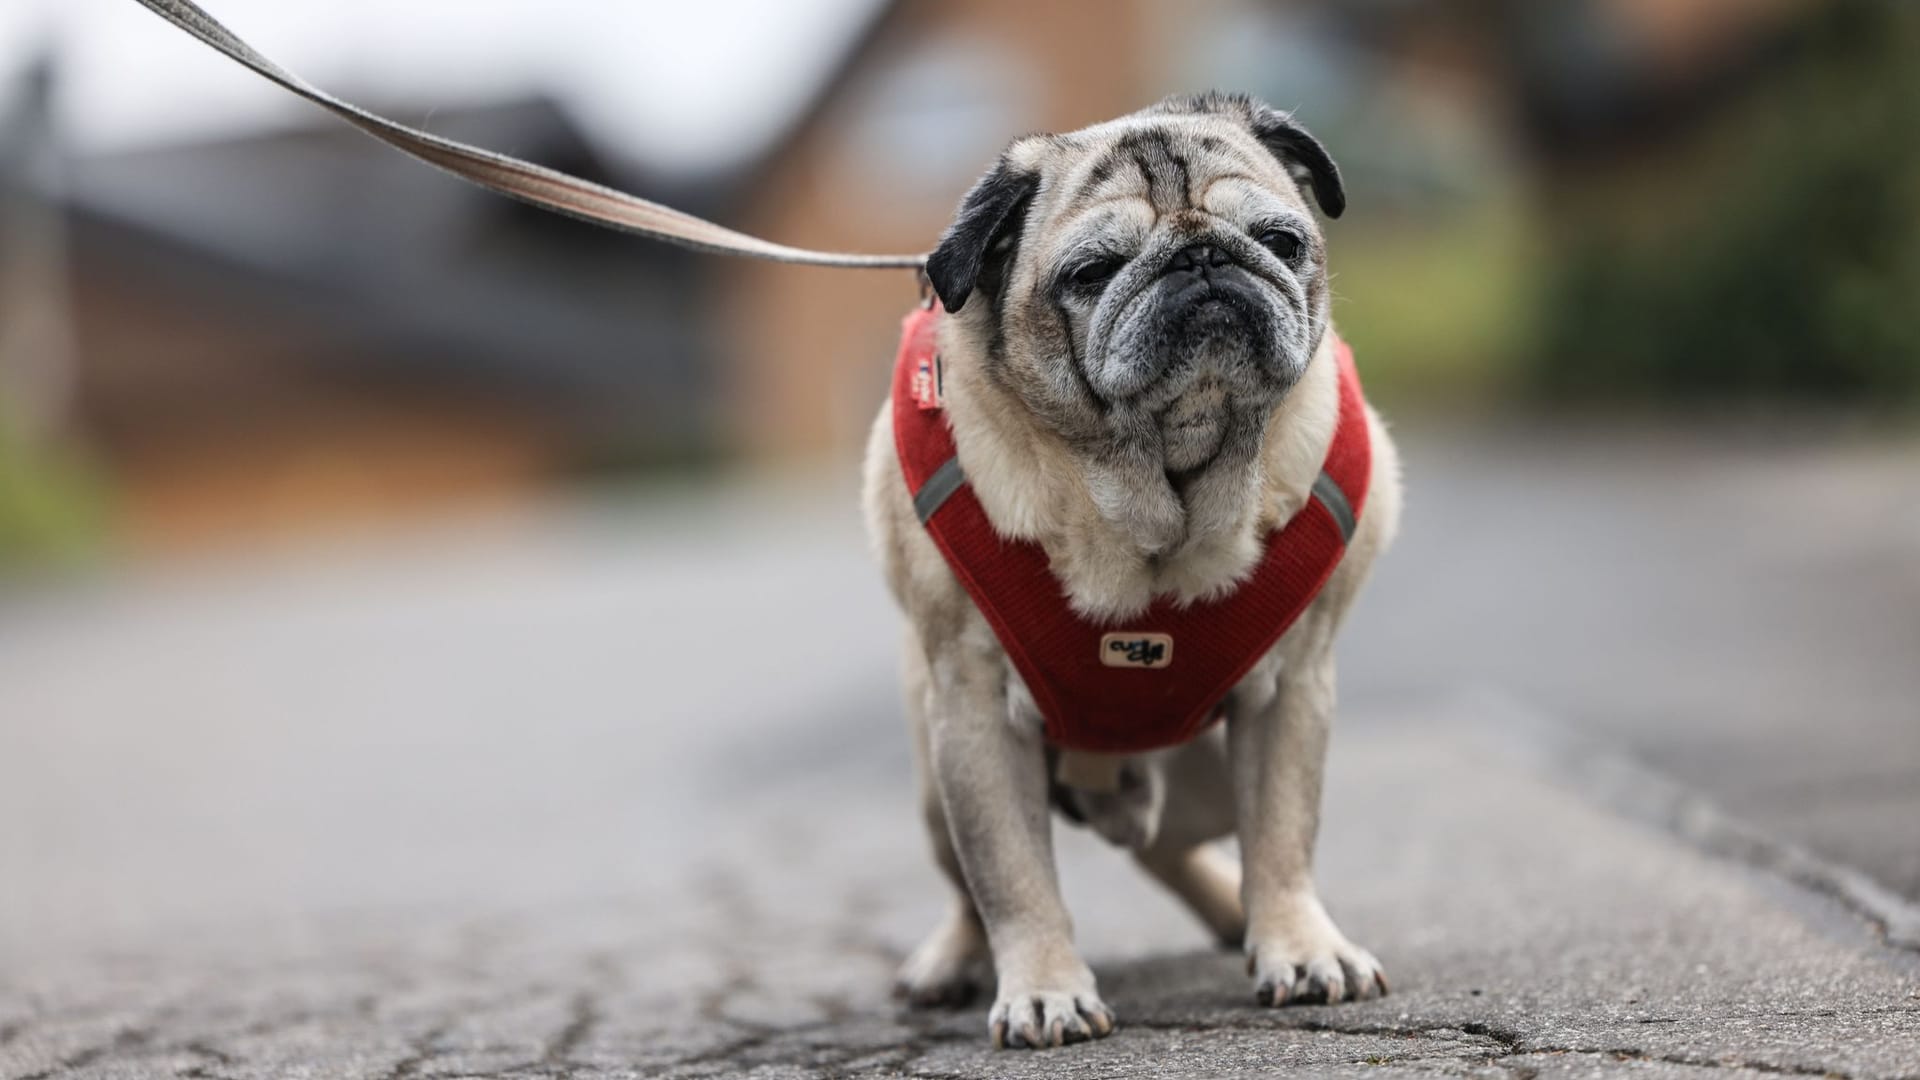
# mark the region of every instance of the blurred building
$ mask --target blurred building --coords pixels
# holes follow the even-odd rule
[[[311,127],[213,144],[179,146],[74,162],[69,198],[80,359],[76,420],[114,470],[135,530],[184,537],[416,506],[422,501],[522,489],[564,469],[606,460],[684,454],[711,441],[713,354],[700,327],[681,317],[703,294],[703,265],[676,249],[637,243],[452,182],[353,130],[318,116]],[[643,178],[614,174],[549,102],[529,101],[436,112],[431,127],[456,139],[507,148],[605,183],[646,188]]]
[[[49,195],[61,187],[61,162],[48,108],[52,81],[51,65],[43,60],[30,65],[12,102],[0,101],[0,181],[0,438],[10,437],[37,444],[63,435],[71,418],[75,364],[64,217]]]

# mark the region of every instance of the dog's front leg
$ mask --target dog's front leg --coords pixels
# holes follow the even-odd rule
[[[1008,721],[1002,681],[977,654],[971,661],[935,661],[930,748],[934,773],[959,863],[989,939],[997,978],[996,998],[988,1018],[994,1045],[1037,1048],[1104,1036],[1113,1029],[1113,1016],[1098,996],[1093,975],[1074,949],[1070,921],[1061,898],[1054,868],[1045,753],[1037,733],[1020,732]]]
[[[1245,947],[1259,1002],[1270,1005],[1366,999],[1386,992],[1387,983],[1380,965],[1370,953],[1348,941],[1328,915],[1317,896],[1311,872],[1329,725],[1334,702],[1334,664],[1330,654],[1298,670],[1281,673],[1275,693],[1232,714],[1229,731],[1237,822],[1243,861],[1242,895],[1247,918]]]

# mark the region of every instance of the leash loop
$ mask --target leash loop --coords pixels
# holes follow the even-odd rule
[[[698,251],[797,264],[846,268],[922,268],[924,255],[827,252],[783,245],[740,232],[661,204],[526,161],[441,137],[386,119],[318,89],[253,49],[191,0],[138,0],[142,5],[200,41],[291,92],[322,107],[370,135],[418,159],[489,190],[578,219]]]

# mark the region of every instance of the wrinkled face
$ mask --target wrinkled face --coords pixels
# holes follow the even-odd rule
[[[1150,424],[1159,434],[1167,468],[1177,472],[1203,467],[1221,450],[1235,408],[1266,411],[1300,378],[1319,335],[1325,303],[1324,258],[1318,230],[1288,174],[1252,138],[1187,118],[1159,119],[1096,141],[1055,170],[1058,185],[1034,218],[1016,269],[1008,309],[1038,347],[1025,357],[1039,368],[1026,374],[1049,385],[1044,401],[1069,388],[1110,418]]]
[[[1326,326],[1327,290],[1322,236],[1286,159],[1260,138],[1246,116],[1230,111],[1147,112],[1068,135],[1039,137],[1016,144],[1000,167],[1028,180],[1024,205],[1015,205],[980,259],[978,288],[988,302],[961,313],[970,331],[984,335],[989,374],[1071,443],[1096,452],[1117,442],[1155,452],[1170,476],[1204,469],[1235,442],[1258,437],[1267,415],[1303,373]],[[1331,210],[1338,210],[1338,178],[1334,172]]]

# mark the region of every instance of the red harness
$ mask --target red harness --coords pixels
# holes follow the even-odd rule
[[[1347,344],[1335,341],[1339,372],[1339,417],[1327,457],[1308,504],[1268,539],[1264,556],[1247,579],[1223,599],[1179,608],[1163,599],[1138,616],[1103,624],[1074,613],[1039,544],[1002,539],[994,530],[959,466],[954,441],[939,402],[940,367],[935,354],[936,310],[917,310],[905,319],[891,397],[897,453],[920,518],[1021,674],[1044,718],[1047,741],[1063,749],[1115,753],[1139,752],[1184,743],[1209,725],[1224,697],[1306,609],[1335,569],[1364,507],[1370,473],[1370,440],[1358,376]]]

